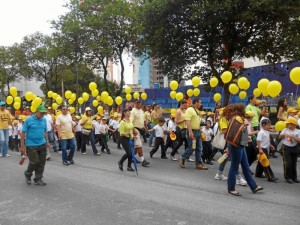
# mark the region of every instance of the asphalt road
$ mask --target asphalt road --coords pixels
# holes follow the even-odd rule
[[[186,169],[179,168],[178,163],[170,160],[160,159],[158,151],[153,158],[149,159],[150,146],[144,145],[145,158],[151,162],[149,168],[138,166],[138,177],[135,172],[119,171],[117,163],[124,151],[116,149],[115,143],[109,143],[112,155],[103,154],[98,157],[93,155],[89,146],[87,156],[76,152],[75,159],[75,165],[62,166],[61,157],[58,153],[52,153],[51,160],[47,162],[44,177],[47,186],[41,187],[25,184],[23,173],[27,165],[27,160],[23,166],[17,165],[21,154],[14,152],[10,152],[11,158],[0,158],[0,225],[50,225],[54,224],[75,225],[114,224],[112,225],[137,224],[176,224],[180,225],[199,224],[258,224],[269,225],[284,224],[300,224],[300,184],[287,184],[283,179],[282,157],[271,159],[271,165],[275,174],[279,179],[279,183],[270,183],[263,179],[256,178],[257,183],[265,188],[261,193],[253,194],[248,187],[236,186],[243,196],[237,197],[229,195],[226,190],[226,181],[216,181],[214,177],[218,167],[216,162],[206,171],[194,170],[194,163],[186,162]],[[226,176],[229,167],[229,162],[225,169]],[[251,167],[254,171],[256,163]],[[216,158],[221,156],[219,152]]]

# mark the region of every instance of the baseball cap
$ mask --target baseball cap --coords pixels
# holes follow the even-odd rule
[[[85,110],[86,111],[90,111],[93,110],[89,107],[86,107]]]
[[[290,117],[284,122],[287,124],[292,124],[297,125],[297,121],[294,117]]]
[[[287,113],[297,113],[299,111],[295,109],[290,107],[290,108],[287,109]]]
[[[5,102],[4,101],[0,101],[0,106],[4,106],[5,104]]]
[[[46,107],[41,105],[39,106],[38,106],[36,110],[42,113],[46,113],[47,111]]]

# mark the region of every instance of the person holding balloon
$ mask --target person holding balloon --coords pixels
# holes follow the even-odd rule
[[[8,157],[10,156],[8,153],[9,131],[9,125],[13,124],[12,123],[13,118],[9,111],[5,109],[5,102],[1,101],[0,104],[0,156],[4,157]]]

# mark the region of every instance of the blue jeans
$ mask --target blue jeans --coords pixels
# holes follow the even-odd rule
[[[242,170],[245,178],[251,190],[253,190],[258,186],[252,177],[249,167],[248,161],[246,153],[245,148],[244,146],[240,145],[236,147],[228,143],[227,144],[228,148],[230,152],[231,161],[231,165],[229,170],[228,179],[228,191],[230,191],[235,190],[236,178],[236,176],[238,172],[239,165],[241,164]]]
[[[68,161],[73,160],[73,158],[75,150],[76,145],[75,144],[75,136],[74,138],[68,139],[64,139],[60,140],[61,144],[62,158],[63,161]],[[70,150],[69,154],[67,154],[67,145],[70,149]]]
[[[150,132],[149,141],[149,142],[150,147],[153,143],[153,140],[155,136],[155,131],[154,130]],[[152,129],[155,125],[151,123],[150,123],[149,122],[149,127],[147,128]]]
[[[8,153],[8,149],[9,135],[9,129],[0,129],[0,151],[2,154],[2,156],[4,156]]]
[[[82,132],[82,144],[81,149],[82,153],[85,153],[86,151],[86,144],[88,138],[92,147],[93,153],[96,154],[98,153],[98,151],[95,145],[95,139],[93,129],[89,134],[88,136],[83,134]]]
[[[52,145],[53,150],[56,150],[57,147],[55,141],[53,130],[47,132],[48,136],[49,143]]]
[[[200,136],[200,131],[193,131],[194,136],[196,139],[196,148],[195,152],[196,164],[201,163],[202,163],[202,161],[201,157],[203,148],[202,143],[201,134]],[[187,136],[188,146],[185,151],[182,155],[182,160],[186,160],[188,158],[193,154],[194,150],[192,148],[192,138],[191,140],[187,131]]]

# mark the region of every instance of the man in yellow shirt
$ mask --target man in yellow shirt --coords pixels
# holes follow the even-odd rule
[[[131,111],[131,115],[130,119],[136,129],[138,129],[139,132],[141,136],[143,136],[145,144],[146,142],[147,144],[146,135],[146,128],[145,130],[146,125],[144,112],[142,109],[142,104],[140,100],[138,98],[135,102],[134,108]]]
[[[179,164],[181,168],[185,168],[185,160],[189,158],[193,153],[195,150],[196,168],[201,170],[205,170],[209,169],[203,164],[201,157],[202,153],[203,146],[202,148],[202,143],[200,127],[200,114],[201,100],[198,98],[194,98],[192,103],[194,104],[185,111],[185,117],[187,128],[187,136],[188,146],[184,153],[182,155],[179,161]]]
[[[75,140],[74,131],[75,121],[74,123],[71,116],[68,112],[68,108],[64,104],[61,108],[62,112],[63,113],[59,115],[56,120],[56,126],[58,134],[58,139],[60,140],[62,155],[62,163],[67,166],[71,164],[74,164],[73,158],[75,150]],[[67,146],[69,146],[70,150],[69,154],[67,154]]]
[[[12,122],[12,116],[9,111],[5,109],[5,102],[1,101],[0,104],[0,157],[8,157],[11,155],[8,155],[8,150],[9,132],[9,126]]]

